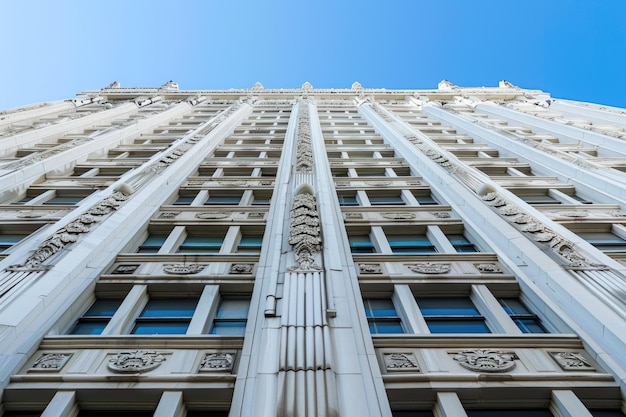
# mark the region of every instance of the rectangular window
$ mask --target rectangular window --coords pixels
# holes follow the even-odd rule
[[[547,333],[547,330],[542,326],[538,317],[529,311],[523,303],[518,298],[499,298],[498,300],[507,313],[520,329],[524,333]]]
[[[500,417],[504,416],[509,417],[553,417],[553,414],[549,410],[545,409],[476,409],[466,409],[467,417]]]
[[[356,195],[337,195],[340,206],[359,206],[359,204],[357,200]]]
[[[238,205],[241,199],[241,195],[236,195],[228,194],[222,195],[216,194],[212,194],[207,199],[204,204],[207,205]]]
[[[369,298],[364,300],[365,311],[369,326],[370,332],[373,334],[382,334],[405,333],[398,315],[391,299],[387,298]]]
[[[190,235],[188,235],[178,249],[178,253],[187,253],[210,254],[218,254],[221,248],[223,240],[223,236]]]
[[[270,204],[271,195],[270,194],[258,193],[254,193],[252,204],[252,205],[269,206]]]
[[[157,253],[160,249],[163,244],[167,239],[168,235],[162,234],[150,234],[146,240],[139,247],[137,251],[139,253]]]
[[[604,252],[619,252],[626,251],[626,240],[609,231],[610,232],[585,232],[577,233],[579,236],[595,247]]]
[[[519,197],[523,200],[529,204],[539,205],[548,204],[561,204],[561,202],[548,195],[520,195]]]
[[[250,302],[249,298],[233,297],[223,297],[220,303],[210,334],[227,335],[244,335],[246,325]]]
[[[406,411],[402,410],[404,411],[392,411],[392,417],[434,417],[433,411],[429,410],[416,410]]]
[[[431,333],[491,333],[484,319],[472,302],[468,297],[418,297],[416,300]]]
[[[131,334],[185,334],[189,325],[198,301],[196,298],[169,298],[167,299],[150,299],[142,312],[137,319]]]
[[[245,235],[241,237],[241,238],[237,248],[237,253],[254,254],[260,254],[261,250],[262,242],[262,236],[249,236]]]
[[[456,234],[454,235],[447,235],[448,239],[458,253],[473,252],[479,252],[476,248],[464,235],[460,234]]]
[[[387,235],[387,239],[393,253],[396,254],[425,254],[438,253],[435,247],[425,235]]]
[[[369,235],[350,235],[349,240],[351,252],[355,254],[368,253],[375,253],[376,251],[372,242]]]
[[[593,417],[625,417],[626,415],[621,411],[617,409],[613,410],[609,409],[590,409],[589,411]]]
[[[119,307],[123,300],[122,298],[110,299],[105,299],[99,298],[94,303],[78,321],[69,334],[92,335],[100,335],[112,317]]]
[[[377,194],[369,195],[368,193],[368,198],[372,206],[385,205],[405,205],[405,203],[401,196],[402,195],[375,195]]]
[[[195,198],[197,194],[196,192],[190,193],[182,191],[179,194],[178,198],[173,202],[173,205],[190,205],[193,201]]]

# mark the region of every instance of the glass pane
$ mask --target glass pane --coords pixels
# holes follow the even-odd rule
[[[432,411],[428,410],[413,410],[411,411],[392,411],[392,417],[433,417],[434,415]]]
[[[137,322],[134,328],[131,333],[134,334],[185,334],[187,330],[189,323],[188,321],[165,322],[159,321],[147,321],[145,322]]]
[[[97,299],[94,303],[84,315],[84,317],[112,317],[113,315],[120,305],[123,299]]]
[[[130,411],[126,410],[112,409],[110,410],[82,410],[78,413],[78,417],[109,417],[113,416],[118,417],[153,417],[153,411],[135,410]]]
[[[539,319],[534,319],[528,318],[530,319],[515,319],[514,321],[523,333],[547,333],[546,329],[541,325]]]
[[[186,317],[191,318],[198,302],[198,299],[192,298],[174,298],[170,299],[150,299],[139,317]]]
[[[477,316],[481,315],[468,297],[418,297],[416,299],[423,316],[455,315],[470,316]]]
[[[489,329],[486,325],[483,320],[477,320],[473,319],[471,320],[447,320],[435,321],[427,320],[428,327],[431,333],[490,333]]]
[[[543,409],[500,409],[478,410],[467,409],[466,412],[468,417],[504,417],[502,416],[511,417],[553,417],[553,414],[549,410]]]
[[[100,335],[108,323],[108,319],[107,321],[89,322],[78,322],[75,327],[71,330],[70,334],[87,335]]]
[[[373,334],[385,334],[404,333],[400,320],[378,321],[374,320],[369,323],[370,332]]]
[[[190,205],[193,201],[195,197],[196,196],[186,196],[182,197],[179,197],[174,203],[174,205]]]
[[[187,411],[186,417],[228,417],[229,412],[227,411],[206,411],[194,410],[191,410]]]
[[[77,203],[83,199],[85,197],[55,197],[49,200],[48,200],[43,203],[45,205],[72,205]]]
[[[216,321],[213,323],[213,327],[210,334],[233,335],[244,335],[245,331],[246,321]]]
[[[521,302],[518,298],[500,298],[498,300],[506,312],[510,315],[528,314],[532,314]]]
[[[397,313],[391,299],[367,299],[363,301],[365,302],[366,314],[367,317],[397,317]]]
[[[17,243],[25,237],[27,235],[11,234],[4,234],[0,235],[0,245],[12,246]]]
[[[338,196],[339,204],[342,206],[359,206],[356,196]]]
[[[430,196],[415,196],[415,197],[420,205],[435,205],[438,203]]]
[[[230,319],[234,319],[241,318],[246,319],[248,315],[248,311],[250,302],[248,299],[223,299],[220,304],[217,314],[216,318]]]
[[[591,409],[589,410],[593,417],[625,417],[626,415],[619,410],[596,409],[595,409]]]
[[[239,204],[241,198],[242,197],[237,195],[233,196],[221,196],[218,195],[214,196],[210,196],[205,203],[205,204],[210,205],[214,204],[217,205],[235,205]]]
[[[400,196],[369,196],[370,204],[373,205],[404,205],[405,203]]]
[[[368,235],[358,235],[356,236],[349,236],[350,247],[352,253],[374,253],[375,251],[373,244],[370,239]]]

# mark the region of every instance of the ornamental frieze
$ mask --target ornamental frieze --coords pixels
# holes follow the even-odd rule
[[[200,364],[199,371],[204,372],[217,372],[232,371],[234,363],[234,355],[230,353],[207,353],[203,358]]]
[[[550,355],[557,363],[563,370],[571,371],[572,370],[591,371],[595,370],[588,360],[579,352],[549,352]]]
[[[382,217],[387,219],[396,220],[404,220],[415,219],[416,217],[417,216],[413,213],[401,212],[388,212],[380,214]]]
[[[381,264],[375,263],[358,263],[359,271],[362,274],[382,274],[382,268]]]
[[[475,267],[479,272],[484,273],[500,273],[504,272],[502,270],[497,264],[493,263],[478,263],[473,265],[475,266]]]
[[[448,263],[437,263],[423,262],[425,263],[405,264],[412,272],[426,274],[444,274],[450,272],[452,266]]]
[[[450,353],[454,355],[452,358],[463,367],[474,372],[481,372],[494,373],[507,372],[511,370],[515,367],[515,359],[518,359],[515,353],[488,349],[478,349],[474,350],[465,350],[460,352]]]
[[[150,371],[158,367],[166,360],[164,352],[159,352],[143,350],[137,350],[135,351],[130,351],[115,353],[108,363],[108,369],[116,373],[141,373]]]
[[[247,264],[240,263],[236,264],[231,265],[229,273],[232,274],[250,274],[252,273],[254,268],[254,264]]]
[[[406,371],[419,372],[419,368],[415,356],[411,353],[385,353],[383,355],[385,366],[388,371]]]
[[[183,275],[187,275],[196,274],[202,271],[208,264],[165,264],[163,269],[165,273],[170,274]]]
[[[29,370],[29,372],[50,372],[59,371],[69,360],[73,353],[45,353],[36,360],[33,364]]]

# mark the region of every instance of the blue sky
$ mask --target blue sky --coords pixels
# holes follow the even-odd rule
[[[301,1],[123,0],[0,0],[0,40],[1,62],[0,109],[42,101],[70,98],[80,91],[100,88],[117,79],[124,86],[156,87],[173,78],[184,89],[206,89],[249,88],[258,80],[267,88],[294,88],[308,81],[315,87],[349,88],[355,80],[365,87],[404,88],[435,88],[440,80],[447,79],[460,86],[494,86],[503,78],[521,87],[541,89],[557,97],[626,107],[626,0],[489,0],[325,1]]]

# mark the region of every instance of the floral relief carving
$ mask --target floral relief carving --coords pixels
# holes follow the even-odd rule
[[[294,196],[291,212],[291,222],[288,241],[290,245],[294,246],[294,250],[297,260],[298,265],[290,268],[290,270],[318,270],[322,269],[314,263],[314,255],[320,251],[321,247],[321,238],[318,213],[316,206],[316,200],[314,196],[307,192]]]
[[[413,272],[425,274],[444,274],[450,272],[452,266],[448,263],[436,263],[424,262],[426,263],[404,264]]]
[[[563,370],[595,370],[593,366],[589,362],[580,352],[548,352],[551,356]]]
[[[298,118],[298,146],[296,156],[296,171],[309,173],[312,171],[313,163],[313,155],[311,141],[311,135],[309,119],[309,112],[308,103],[306,100],[302,100]]]
[[[163,269],[165,273],[169,274],[186,275],[196,274],[202,271],[208,264],[187,264],[189,265],[181,264],[165,264]]]
[[[433,212],[432,215],[438,218],[449,218],[451,217],[450,213],[446,212]]]
[[[116,373],[143,373],[154,369],[158,367],[166,360],[165,353],[145,350],[136,350],[116,353],[108,362],[108,369]]]
[[[473,265],[482,273],[500,273],[504,272],[502,270],[497,264],[493,263],[479,263]]]
[[[254,268],[254,264],[244,264],[240,263],[238,264],[232,264],[230,268],[230,274],[250,274],[252,273]]]
[[[136,264],[131,264],[133,265],[119,265],[114,269],[112,273],[115,274],[133,274],[138,269],[140,265]]]
[[[201,361],[199,370],[205,372],[232,371],[234,363],[234,355],[230,353],[207,353]]]
[[[24,263],[10,266],[5,270],[10,271],[38,271],[45,270],[42,263],[57,253],[67,245],[76,242],[81,235],[90,231],[91,225],[100,221],[107,215],[117,210],[128,198],[129,192],[116,191],[111,195],[102,200],[76,219],[60,229],[42,243],[32,255],[28,257]]]
[[[476,372],[486,372],[490,373],[507,372],[511,370],[515,367],[515,359],[518,359],[514,352],[508,352],[486,349],[478,349],[474,350],[466,350],[453,353],[453,359],[466,369]]]
[[[348,212],[344,214],[345,219],[350,220],[364,219],[362,213],[350,212]]]
[[[363,274],[382,274],[382,268],[380,264],[376,263],[361,263],[357,265],[359,266],[359,272]]]
[[[72,355],[72,353],[46,353],[41,355],[31,367],[28,371],[59,371],[68,361]]]
[[[222,219],[230,217],[230,213],[212,212],[204,212],[200,213],[197,213],[195,217],[201,219],[209,220],[214,219]]]
[[[166,219],[171,219],[176,217],[181,213],[177,212],[164,212],[159,215],[159,218]]]
[[[403,371],[408,370],[416,372],[419,372],[419,368],[415,356],[411,353],[384,353],[384,360],[385,366],[388,371]]]
[[[404,220],[413,219],[417,216],[413,213],[401,212],[388,212],[382,214],[382,217],[387,219],[398,220]]]

